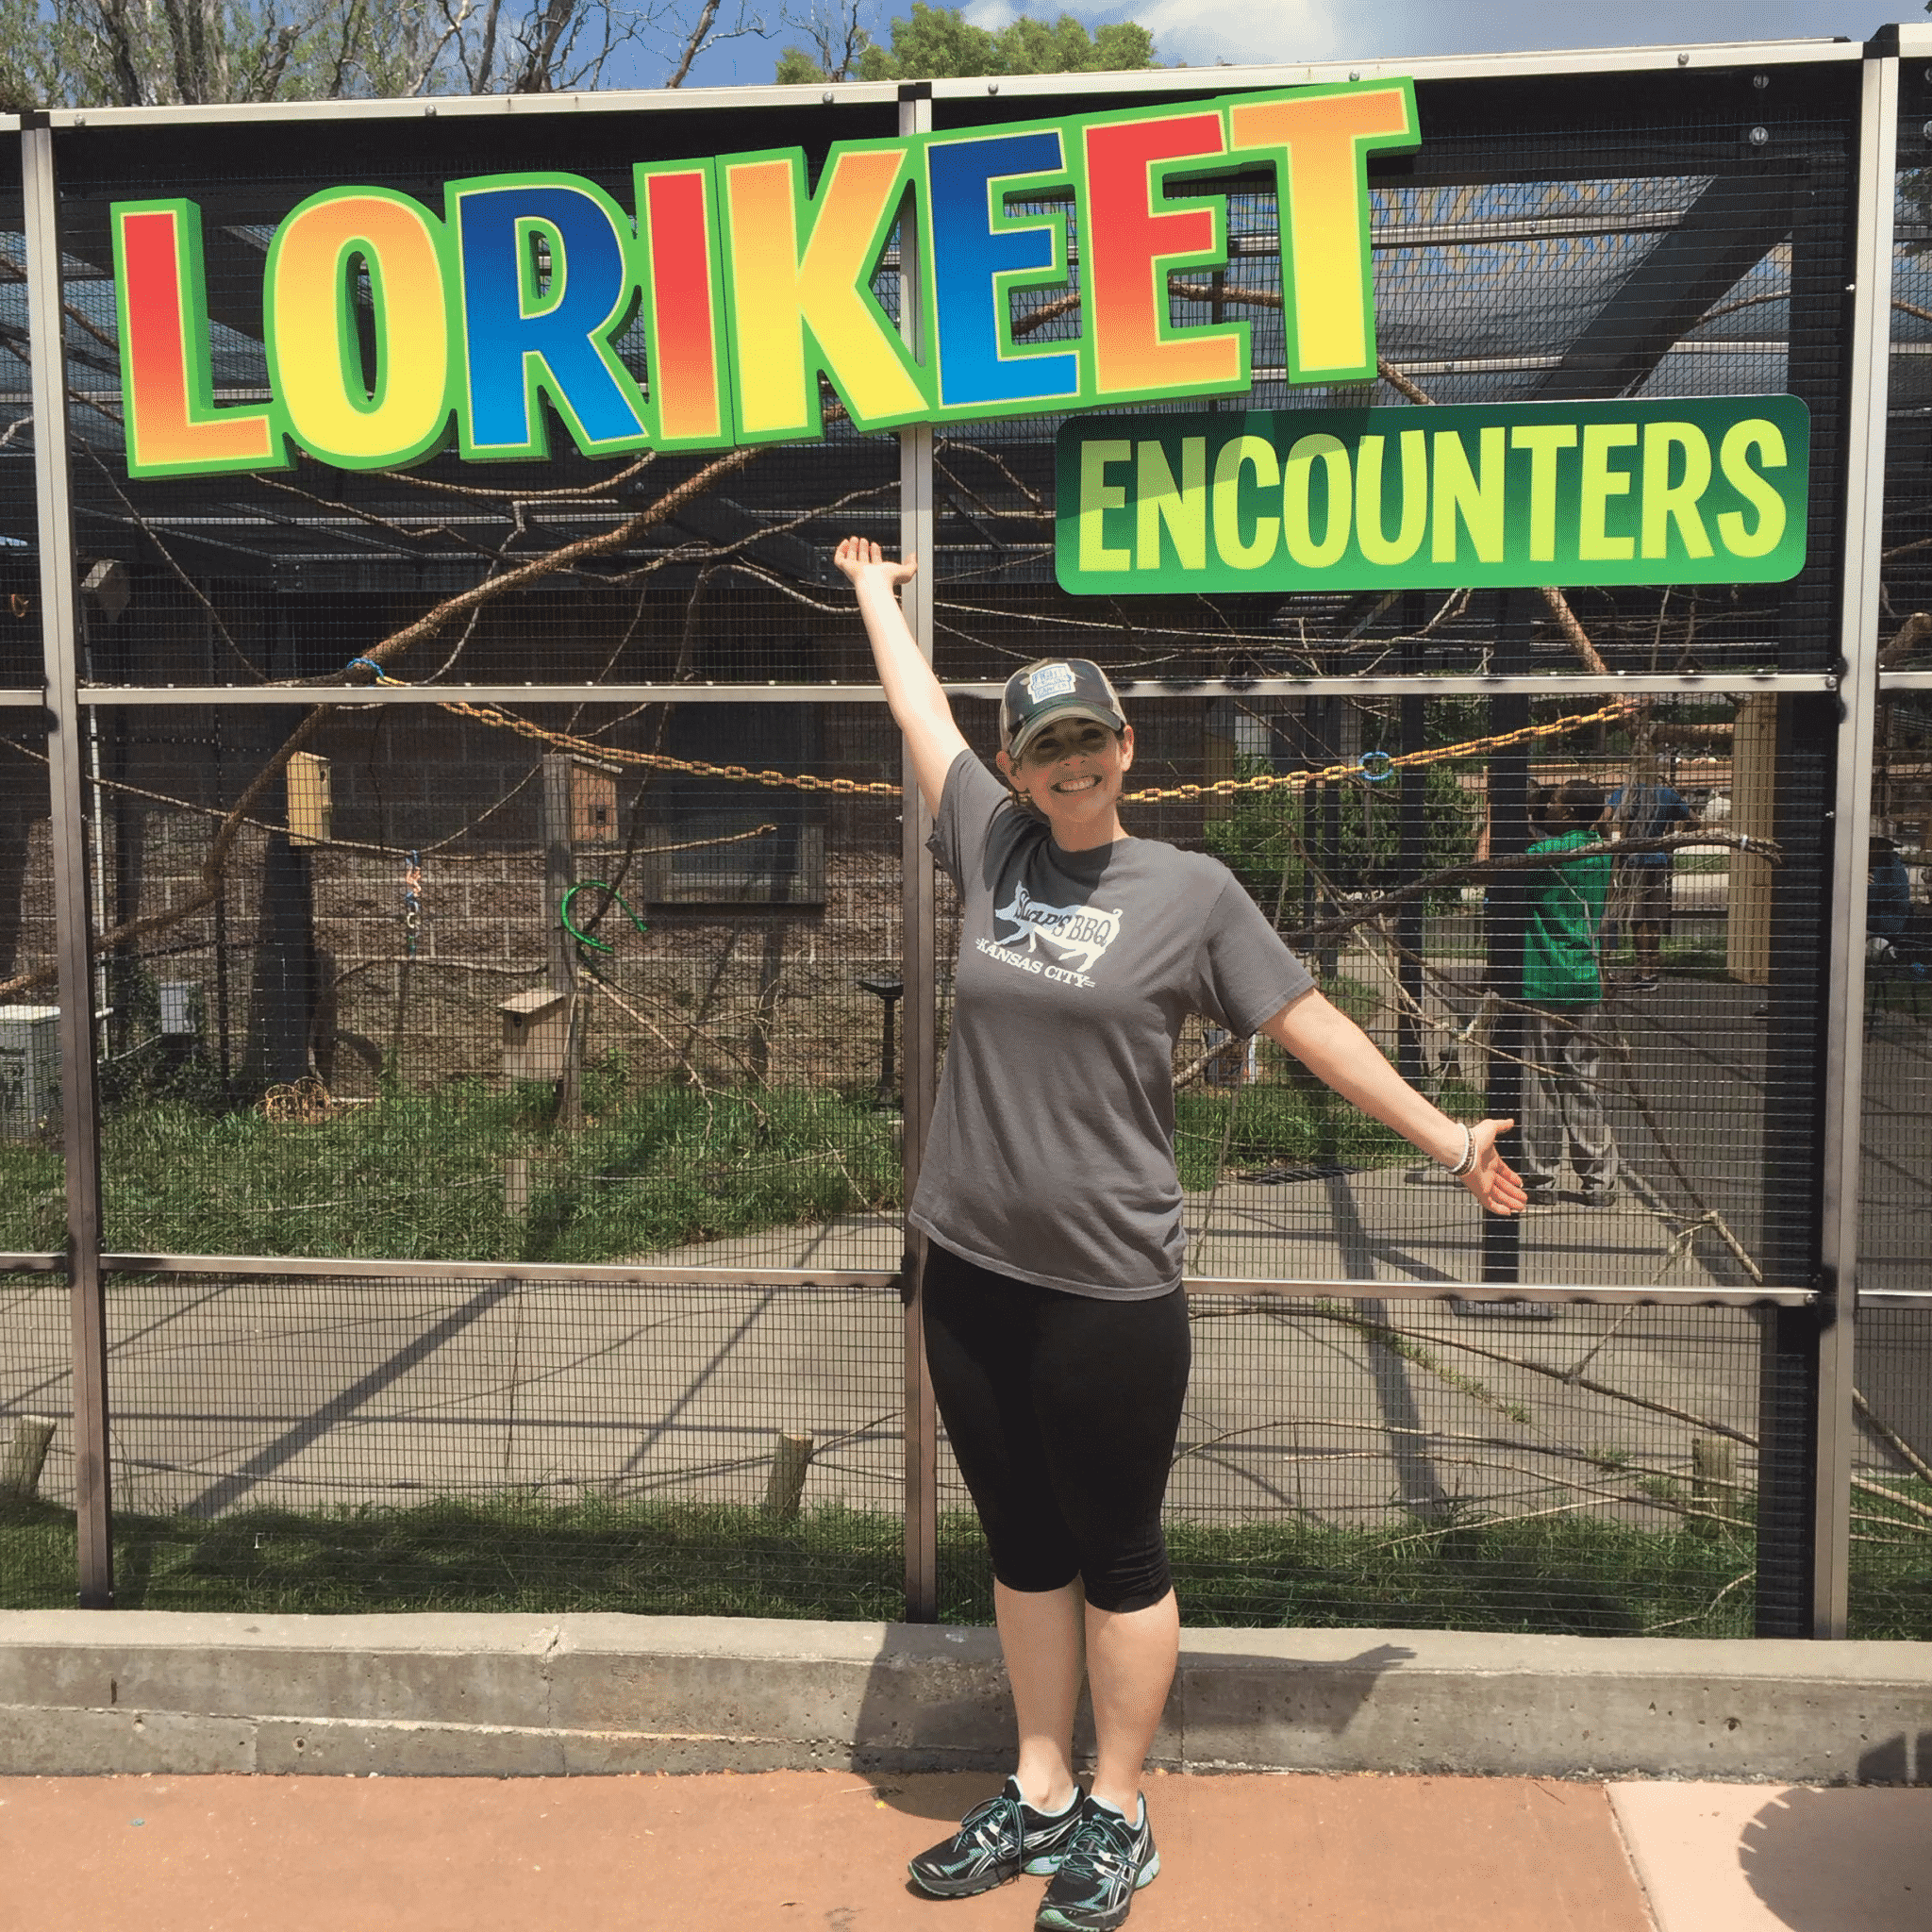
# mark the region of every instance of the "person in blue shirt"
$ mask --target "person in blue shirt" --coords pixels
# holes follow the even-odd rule
[[[1661,968],[1661,937],[1671,905],[1672,854],[1663,850],[1617,855],[1615,897],[1630,925],[1635,955],[1635,977],[1627,983],[1635,991],[1656,990]],[[1682,795],[1670,786],[1653,782],[1637,782],[1610,791],[1607,802],[1610,820],[1622,841],[1647,840],[1665,836],[1679,826],[1692,823],[1695,816]]]

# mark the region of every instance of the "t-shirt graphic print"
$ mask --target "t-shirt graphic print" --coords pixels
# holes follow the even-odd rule
[[[1082,969],[1072,975],[1075,983],[1088,985],[1095,963],[1119,934],[1123,908],[1107,911],[1091,905],[1054,906],[1033,899],[1023,881],[1018,883],[1009,904],[996,908],[994,944],[1022,950],[1062,966],[1073,964]],[[1001,922],[1013,929],[1004,934],[996,929]]]
[[[1014,805],[1006,787],[969,751],[948,772],[931,849],[960,892],[962,927],[951,1029],[927,1153],[908,1219],[947,1248],[997,1272],[1043,1286],[1101,1298],[1138,1299],[1167,1292],[1179,1281],[1186,1244],[1174,1149],[1173,1053],[1191,1011],[1245,1037],[1314,984],[1230,873],[1214,858],[1135,837],[1079,853],[1058,847],[1047,824]]]

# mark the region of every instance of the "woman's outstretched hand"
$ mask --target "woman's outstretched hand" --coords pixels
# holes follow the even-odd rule
[[[1521,1179],[1498,1153],[1496,1143],[1500,1136],[1512,1130],[1516,1122],[1487,1119],[1470,1128],[1477,1159],[1472,1172],[1460,1177],[1462,1186],[1489,1211],[1502,1215],[1517,1214],[1526,1206],[1527,1194]]]
[[[915,575],[919,567],[916,556],[895,562],[886,558],[881,548],[875,541],[849,536],[837,546],[833,557],[838,568],[860,590],[870,580],[880,581],[892,592]]]

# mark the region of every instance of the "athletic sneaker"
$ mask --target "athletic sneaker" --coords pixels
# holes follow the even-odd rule
[[[991,1890],[1024,1873],[1040,1875],[1056,1874],[1081,1824],[1084,1809],[1077,1794],[1062,1814],[1041,1813],[1024,1800],[1017,1779],[1010,1775],[1001,1792],[967,1813],[956,1835],[914,1857],[908,1866],[914,1885],[936,1897],[961,1897]]]
[[[1121,1812],[1089,1796],[1079,1808],[1079,1829],[1063,1856],[1036,1919],[1036,1932],[1111,1932],[1126,1920],[1135,1892],[1154,1879],[1160,1866],[1142,1798],[1138,1824],[1129,1822]]]

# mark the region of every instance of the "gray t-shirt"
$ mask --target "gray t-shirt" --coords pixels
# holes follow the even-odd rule
[[[1314,983],[1229,871],[1215,858],[1134,837],[1082,853],[1059,849],[1045,824],[1014,806],[1006,786],[968,750],[949,769],[931,847],[962,896],[962,927],[952,1028],[926,1154],[909,1221],[953,1252],[1017,1279],[1097,1298],[1129,1300],[1163,1294],[1180,1280],[1185,1241],[1174,1150],[1173,1052],[1186,1015],[1196,1010],[1238,1036],[1250,1035]]]

